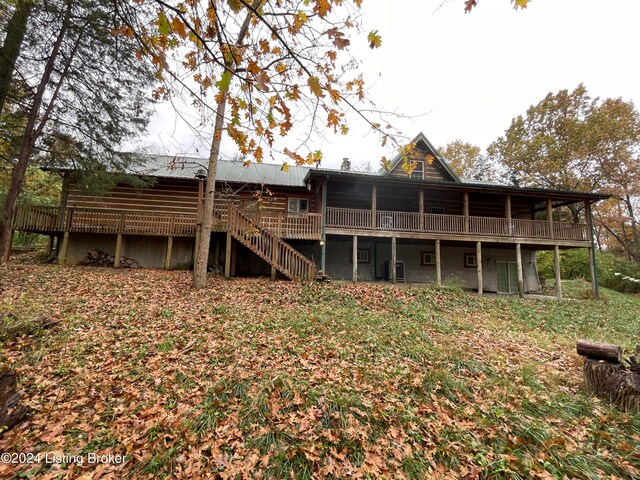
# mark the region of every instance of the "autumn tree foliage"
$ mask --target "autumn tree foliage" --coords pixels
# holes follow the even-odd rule
[[[457,139],[439,148],[439,151],[449,164],[456,174],[464,180],[487,181],[493,181],[497,179],[497,172],[495,165],[491,165],[489,159],[479,146],[459,139]]]
[[[515,179],[520,185],[582,191],[604,191],[613,195],[614,201],[597,205],[596,218],[599,223],[600,241],[608,247],[612,247],[610,240],[614,238],[628,257],[638,260],[639,245],[638,230],[638,200],[640,196],[640,114],[633,103],[619,99],[602,99],[590,97],[584,85],[580,85],[572,91],[562,90],[557,93],[550,93],[538,104],[530,107],[524,116],[520,115],[513,120],[503,136],[499,137],[488,149],[491,158],[503,165],[509,177]],[[582,209],[581,205],[570,205],[574,221],[578,220]]]
[[[374,121],[363,113],[363,104],[368,106],[364,80],[357,70],[357,61],[348,53],[353,36],[361,37],[361,0],[313,0],[302,2],[291,0],[241,0],[181,1],[148,0],[134,3],[120,2],[120,13],[125,25],[119,30],[122,36],[140,41],[140,55],[150,57],[156,68],[157,77],[164,82],[154,93],[159,100],[187,92],[213,126],[202,220],[194,270],[194,285],[202,288],[206,283],[206,262],[209,248],[216,172],[222,137],[225,133],[249,161],[287,158],[282,168],[287,169],[289,164],[318,164],[322,159],[322,152],[312,147],[319,132],[327,131],[344,135],[349,134],[348,111],[360,117],[378,134],[384,146],[393,131],[386,122]],[[366,34],[366,41],[371,48],[380,47],[382,38],[374,29]],[[301,125],[306,125],[304,133],[294,128]]]

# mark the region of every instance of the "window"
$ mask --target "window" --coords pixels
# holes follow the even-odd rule
[[[477,267],[477,257],[475,253],[465,253],[464,256],[464,266],[469,268],[473,267],[473,268]]]
[[[288,213],[308,213],[309,209],[308,200],[301,198],[288,198]]]
[[[432,266],[436,264],[436,259],[435,252],[423,251],[421,253],[421,265],[424,266]]]
[[[366,248],[362,248],[364,249],[358,249],[357,252],[357,260],[358,264],[369,264],[370,262],[370,249]],[[350,263],[353,263],[353,257],[352,259],[353,254],[351,250],[350,257]]]
[[[441,207],[434,207],[431,209],[431,213],[434,214],[444,215],[445,213],[445,209]]]
[[[412,179],[423,179],[424,177],[424,161],[416,161],[416,168],[412,171],[411,176]]]

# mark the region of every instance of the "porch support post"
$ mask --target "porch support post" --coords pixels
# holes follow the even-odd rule
[[[592,287],[592,291],[595,298],[599,297],[598,277],[598,273],[596,259],[596,255],[593,231],[593,221],[590,201],[585,201],[585,214],[589,237],[591,242],[591,246],[589,249],[589,254],[591,277]]]
[[[375,229],[377,226],[377,185],[373,183],[372,188],[372,197],[371,201],[372,209],[371,223],[371,227]]]
[[[58,258],[58,263],[61,265],[65,265],[67,264],[67,260],[69,243],[69,230],[65,231],[63,235],[62,242]]]
[[[396,267],[396,237],[394,236],[392,237],[391,248],[391,259],[392,283],[395,284],[396,282],[396,274],[397,276]]]
[[[467,191],[463,191],[463,210],[465,234],[469,232],[469,196]]]
[[[477,271],[478,292],[479,296],[483,294],[483,284],[482,261],[482,253],[481,242],[477,240],[476,247]]]
[[[120,264],[122,255],[124,239],[122,233],[118,233],[114,258],[114,268],[120,268]]]
[[[546,203],[546,215],[549,226],[550,238],[553,239],[554,237],[553,218],[552,214],[553,210],[553,207],[551,198],[547,198]]]
[[[231,275],[231,252],[232,236],[230,231],[227,231],[225,249],[225,278],[229,278]]]
[[[47,257],[51,256],[52,250],[53,252],[54,239],[54,235],[49,235],[49,238],[46,251],[46,255]]]
[[[512,210],[511,195],[507,193],[506,197],[505,214],[505,216],[507,220],[508,230],[508,235],[512,235],[513,231],[512,226]]]
[[[419,203],[418,207],[419,211],[419,230],[422,231],[424,230],[424,189],[420,188],[419,191]]]
[[[276,241],[272,241],[271,244],[271,279],[276,281],[277,271],[276,269],[278,246]]]
[[[220,245],[220,241],[219,237],[216,241],[214,256],[214,265],[218,266],[219,264]]]
[[[321,243],[321,263],[320,268],[323,274],[326,274],[326,227],[327,197],[327,191],[328,177],[325,177],[323,182],[322,193],[322,220]]]
[[[171,264],[172,253],[173,243],[173,238],[174,237],[170,236],[167,239],[167,247],[165,259],[165,263],[164,268],[169,271]]]
[[[441,251],[440,240],[436,238],[435,242],[435,246],[436,268],[436,282],[438,287],[442,286],[441,263]]]
[[[517,267],[518,289],[518,294],[520,298],[524,298],[524,287],[523,268],[522,263],[521,244],[516,242],[516,255]]]
[[[555,245],[554,250],[554,271],[555,275],[556,295],[557,299],[562,299],[562,287],[561,280],[560,257],[560,250],[558,245]]]
[[[231,242],[231,276],[234,277],[236,276],[237,256],[237,242]]]
[[[358,239],[357,235],[353,235],[352,256],[352,261],[353,265],[352,280],[354,283],[357,282],[358,276],[358,262],[357,258],[358,244]]]
[[[69,242],[69,232],[71,228],[73,220],[73,216],[74,212],[73,208],[68,208],[64,220],[61,215],[61,221],[64,221],[63,228],[64,231],[62,239],[62,244],[59,250],[58,263],[61,265],[66,265],[67,261]]]

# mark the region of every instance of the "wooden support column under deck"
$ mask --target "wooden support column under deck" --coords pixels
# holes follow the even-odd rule
[[[463,191],[463,209],[464,223],[465,233],[469,233],[469,196],[467,191]]]
[[[524,298],[524,287],[523,268],[522,263],[521,244],[516,242],[516,254],[517,268],[518,290],[518,294],[520,298]]]
[[[553,206],[551,198],[547,198],[546,203],[546,215],[549,226],[550,238],[553,239],[554,237],[553,218],[552,214],[553,210]]]
[[[561,281],[560,258],[560,250],[558,245],[555,245],[554,250],[554,267],[556,290],[556,295],[557,299],[562,299],[562,286]]]
[[[118,233],[114,258],[114,268],[120,268],[120,265],[123,249],[124,238],[122,233]]]
[[[377,224],[377,185],[373,184],[372,187],[372,200],[371,198],[372,211],[371,224],[372,228],[376,228]]]
[[[392,276],[391,274],[392,279],[392,283],[396,284],[396,274],[397,276],[396,267],[396,237],[394,236],[392,237],[391,248],[391,268]]]
[[[66,217],[63,221],[63,215],[60,216],[61,222],[64,221],[64,231],[62,239],[62,245],[59,252],[58,261],[59,265],[66,265],[67,261],[69,242],[69,231],[72,224],[74,211],[73,208],[68,208]]]
[[[352,280],[353,282],[357,282],[358,276],[358,266],[357,253],[358,249],[357,247],[358,243],[358,239],[357,235],[354,235],[353,238],[352,253],[353,269],[352,276]]]
[[[53,252],[54,240],[55,236],[53,235],[49,235],[49,238],[46,251],[46,255],[47,257],[51,256],[52,250]]]
[[[482,260],[482,250],[481,243],[479,240],[476,244],[476,256],[477,266],[478,294],[481,295],[483,294],[483,283]]]
[[[58,258],[58,263],[61,265],[66,265],[67,263],[67,259],[69,243],[69,232],[65,231],[63,235],[62,242]]]
[[[442,286],[441,263],[441,249],[440,240],[438,239],[436,240],[435,241],[435,246],[436,268],[436,283],[438,287]]]
[[[172,253],[173,243],[173,238],[174,237],[170,236],[167,239],[167,245],[164,269],[169,270],[171,266]]]
[[[511,195],[507,193],[506,197],[505,214],[506,219],[507,217],[508,231],[509,235],[511,235],[513,231],[512,224],[512,210]]]
[[[276,265],[277,261],[277,254],[278,252],[277,247],[278,247],[277,242],[276,242],[272,240],[271,245],[272,243],[271,254],[271,279],[274,280],[276,279],[277,275]]]
[[[419,201],[418,210],[420,215],[419,218],[419,228],[421,231],[424,230],[424,189],[419,189]]]
[[[231,252],[232,236],[230,231],[228,231],[226,236],[225,253],[225,278],[229,278],[231,275]]]
[[[237,256],[237,242],[231,242],[231,276],[234,277],[236,276]]]
[[[598,285],[598,276],[595,254],[595,247],[593,233],[593,224],[591,206],[590,202],[585,201],[585,218],[587,226],[589,238],[591,242],[591,246],[588,250],[589,256],[592,288],[592,292],[595,298],[598,298],[599,294]]]

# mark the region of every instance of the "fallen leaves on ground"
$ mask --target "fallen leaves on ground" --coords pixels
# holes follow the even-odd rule
[[[590,397],[581,387],[580,362],[571,349],[573,338],[559,340],[555,329],[537,328],[520,310],[542,314],[554,306],[548,302],[483,298],[458,290],[438,289],[424,285],[400,286],[343,283],[309,284],[261,279],[210,279],[208,289],[192,290],[189,272],[101,269],[14,264],[0,270],[0,310],[25,318],[48,318],[62,321],[48,330],[30,330],[3,345],[4,361],[18,371],[25,401],[35,412],[28,420],[0,437],[0,451],[84,455],[92,453],[125,455],[125,462],[100,464],[0,464],[0,476],[31,475],[41,478],[262,478],[599,478],[633,478],[640,475],[640,417],[626,415]],[[603,308],[594,301],[581,301],[582,310]]]

